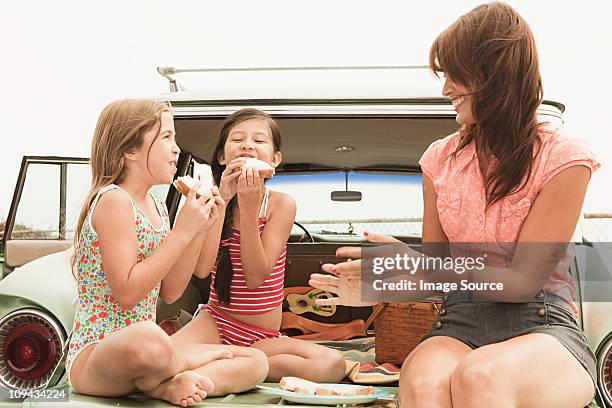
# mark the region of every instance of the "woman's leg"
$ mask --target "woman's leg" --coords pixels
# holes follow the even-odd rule
[[[454,407],[488,407],[492,406],[503,407],[583,407],[589,404],[594,394],[594,384],[589,374],[573,355],[558,341],[552,336],[541,333],[532,333],[502,342],[481,347],[467,355],[456,368],[451,380],[451,390]]]
[[[215,359],[224,358],[224,353],[219,351],[209,352],[205,354],[179,355],[175,353],[170,340],[163,330],[152,322],[140,322],[107,335],[104,339],[82,351],[77,357],[70,370],[71,384],[74,390],[80,393],[99,396],[125,396],[137,390],[144,391],[156,398],[163,399],[175,404],[188,405],[201,401],[211,387],[210,379],[189,370],[203,365]]]
[[[214,396],[246,391],[253,388],[265,380],[268,370],[268,363],[266,355],[259,350],[236,346],[222,345],[220,340],[216,322],[206,311],[201,311],[194,319],[171,337],[174,349],[180,354],[192,354],[222,351],[230,351],[233,355],[232,359],[209,363],[195,369],[196,372],[211,379],[215,388],[208,395]]]
[[[445,336],[436,336],[427,339],[422,342],[407,356],[402,366],[399,383],[400,399],[401,406],[416,407],[433,407],[448,408],[453,406],[451,399],[451,378],[459,362],[473,350],[462,342],[453,338]]]
[[[266,381],[277,382],[284,376],[295,376],[317,382],[324,382],[335,383],[341,381],[346,371],[346,363],[339,352],[324,346],[302,340],[289,338],[274,338],[258,341],[251,346],[260,350],[268,356],[269,366],[269,371]]]

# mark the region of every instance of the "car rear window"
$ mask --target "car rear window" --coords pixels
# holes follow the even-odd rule
[[[362,200],[352,202],[331,201],[331,191],[345,191],[345,174],[341,172],[320,174],[280,174],[268,181],[267,186],[273,190],[285,192],[295,199],[297,206],[296,220],[302,224],[311,232],[324,235],[337,236],[340,240],[344,234],[348,239],[352,235],[361,236],[364,230],[371,232],[398,236],[421,235],[423,210],[421,180],[421,174],[393,174],[349,173],[348,182],[348,190],[362,192]],[[300,234],[301,230],[296,227],[292,233]]]

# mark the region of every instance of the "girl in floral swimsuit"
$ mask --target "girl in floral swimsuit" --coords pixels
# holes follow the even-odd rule
[[[339,382],[345,374],[346,364],[338,351],[300,340],[280,336],[285,267],[286,243],[294,222],[296,207],[294,200],[286,194],[268,191],[255,168],[243,165],[247,158],[261,159],[276,168],[281,161],[280,136],[276,122],[263,112],[253,109],[243,109],[229,116],[222,127],[219,140],[212,158],[212,172],[226,206],[223,217],[219,218],[211,229],[210,238],[217,245],[204,245],[193,275],[202,278],[212,274],[209,303],[201,308],[196,317],[173,336],[173,341],[215,343],[249,346],[266,352],[270,367],[267,381],[277,381],[284,376],[296,376],[319,382]]]
[[[92,186],[79,217],[73,262],[78,288],[75,320],[66,363],[68,380],[76,392],[100,396],[123,396],[139,390],[151,396],[184,406],[190,406],[207,396],[247,390],[263,380],[267,372],[267,362],[264,353],[244,348],[198,344],[184,345],[179,350],[154,322],[158,297],[168,304],[176,301],[185,289],[209,229],[217,220],[224,203],[216,190],[212,199],[196,198],[197,185],[191,190],[171,232],[165,204],[147,191],[154,185],[171,183],[176,170],[176,162],[180,151],[175,142],[174,125],[169,106],[163,103],[144,100],[124,100],[111,103],[100,115],[92,143]]]

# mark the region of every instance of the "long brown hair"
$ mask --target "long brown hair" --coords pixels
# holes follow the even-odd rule
[[[523,18],[507,4],[500,2],[493,2],[479,6],[462,16],[436,38],[430,50],[429,65],[434,74],[442,72],[454,81],[467,87],[470,91],[475,124],[465,125],[460,129],[460,141],[453,157],[474,141],[478,151],[498,159],[497,165],[485,176],[487,207],[506,196],[522,189],[527,182],[532,168],[534,148],[539,149],[540,141],[538,136],[536,111],[542,100],[543,91],[537,52],[532,32]]]
[[[117,184],[122,182],[127,175],[124,163],[126,154],[142,146],[144,139],[144,134],[156,126],[160,127],[160,117],[163,112],[171,112],[169,103],[150,100],[130,99],[114,101],[106,106],[99,116],[94,133],[91,148],[91,164],[92,177],[91,186],[82,206],[74,234],[74,251],[71,261],[71,266],[76,277],[78,271],[76,271],[77,253],[81,238],[80,234],[91,205],[95,197],[102,188],[113,183]]]
[[[277,124],[266,112],[251,108],[246,108],[235,112],[226,118],[222,126],[219,138],[211,159],[211,169],[215,184],[220,186],[221,176],[226,167],[218,162],[222,154],[223,155],[226,142],[231,130],[237,125],[251,119],[261,119],[266,120],[271,130],[275,153],[281,149],[281,138],[279,129]],[[215,278],[214,285],[219,301],[228,304],[231,302],[231,283],[233,276],[229,247],[220,245],[217,260],[217,270]],[[222,231],[221,240],[226,240],[231,237],[233,230],[233,215],[234,209],[237,204],[237,200],[234,196],[226,206],[225,216]]]

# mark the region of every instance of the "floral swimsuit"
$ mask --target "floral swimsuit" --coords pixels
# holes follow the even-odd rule
[[[136,305],[130,309],[123,309],[116,301],[112,295],[106,276],[103,269],[98,237],[91,224],[91,217],[100,196],[104,193],[115,188],[127,193],[118,186],[112,184],[101,189],[93,201],[80,233],[80,244],[76,249],[78,276],[77,282],[78,294],[76,301],[74,323],[66,363],[68,381],[70,382],[70,368],[80,352],[89,346],[102,340],[105,335],[140,321],[155,321],[155,316],[160,284],[153,289]],[[130,197],[135,217],[135,226],[138,244],[137,253],[138,262],[144,260],[156,250],[170,230],[167,210],[165,204],[160,200],[152,196],[163,223],[159,228],[155,227]]]

